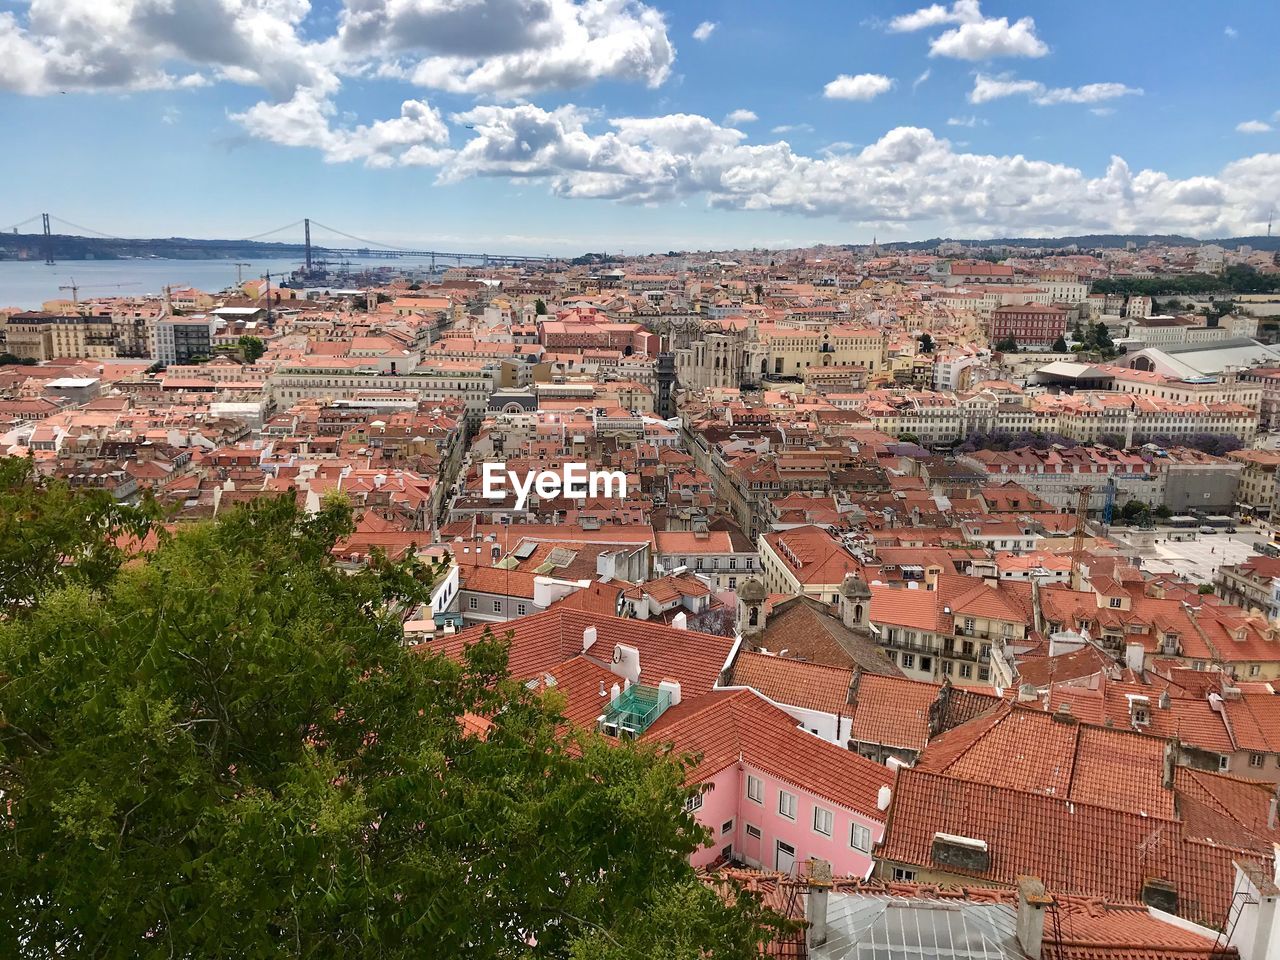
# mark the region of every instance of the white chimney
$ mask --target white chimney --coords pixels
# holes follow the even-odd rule
[[[630,684],[638,682],[641,674],[640,658],[638,649],[632,646],[623,644],[618,644],[614,647],[611,670]]]
[[[886,784],[881,786],[878,791],[877,802],[877,809],[881,811],[887,810],[892,800],[892,790],[890,786]]]
[[[1020,947],[1030,960],[1040,960],[1042,953],[1046,907],[1052,904],[1052,898],[1046,895],[1042,882],[1037,877],[1019,876],[1017,880],[1018,902],[1016,922],[1016,935]]]
[[[671,625],[674,629],[681,630],[687,630],[687,616],[682,610],[672,618]]]
[[[621,692],[619,685],[615,683],[611,686],[610,693],[610,698],[612,704],[619,699]]]
[[[809,883],[805,903],[805,919],[808,925],[807,942],[810,949],[820,946],[828,940],[828,906],[829,894],[832,883],[832,870],[829,862],[815,858],[808,862]]]
[[[585,653],[593,646],[597,638],[597,630],[595,626],[589,626],[583,629],[583,643],[582,652]]]
[[[1136,673],[1141,674],[1144,664],[1145,650],[1144,645],[1140,642],[1130,642],[1125,644],[1125,658],[1126,666]]]
[[[670,705],[675,706],[681,702],[681,687],[679,682],[667,679],[663,679],[658,686],[659,692],[667,692],[670,696]]]

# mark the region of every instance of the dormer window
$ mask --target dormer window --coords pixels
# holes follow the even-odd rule
[[[1116,597],[1111,597],[1109,600],[1109,607],[1113,609],[1118,609],[1122,607],[1122,598]]]

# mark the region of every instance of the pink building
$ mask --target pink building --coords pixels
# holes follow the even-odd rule
[[[691,803],[691,809],[711,833],[715,843],[693,855],[692,863],[699,867],[725,857],[768,869],[789,872],[796,863],[815,856],[830,862],[836,875],[868,876],[873,866],[872,848],[882,839],[893,774],[890,770],[797,727],[796,720],[751,689],[717,690],[667,708],[648,731],[644,739],[671,744],[678,753],[701,755],[701,762],[690,771],[690,782],[706,787]]]

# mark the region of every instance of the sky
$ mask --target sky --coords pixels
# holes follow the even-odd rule
[[[113,235],[243,238],[309,217],[349,233],[388,243],[512,253],[624,252],[772,247],[949,237],[1046,236],[1101,232],[1174,232],[1203,237],[1260,234],[1280,199],[1280,5],[1271,0],[1222,4],[1138,0],[1057,4],[960,0],[947,4],[840,0],[252,0],[0,0],[0,229],[43,212]],[[277,238],[300,240],[298,227]]]

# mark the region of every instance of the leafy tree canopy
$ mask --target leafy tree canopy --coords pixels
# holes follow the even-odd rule
[[[242,335],[238,341],[239,350],[247,363],[255,363],[266,351],[266,345],[261,338],[250,335]]]
[[[412,652],[402,644],[402,615],[428,595],[435,571],[414,560],[395,564],[379,557],[355,575],[334,566],[331,546],[353,528],[349,507],[331,499],[315,516],[302,515],[291,498],[263,500],[160,538],[153,552],[131,558],[122,545],[147,532],[147,514],[54,483],[37,484],[25,462],[0,461],[0,588],[7,615],[0,623],[0,807],[0,952],[7,956],[236,958],[307,957],[753,957],[773,918],[746,894],[724,901],[696,878],[686,859],[707,837],[685,809],[684,766],[646,745],[610,745],[594,734],[565,734],[557,695],[533,693],[507,676],[505,642],[486,637],[458,661]],[[485,736],[461,721],[468,715],[489,718]]]

